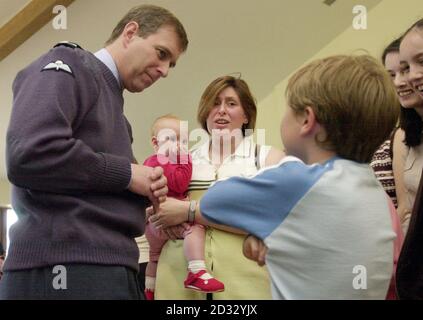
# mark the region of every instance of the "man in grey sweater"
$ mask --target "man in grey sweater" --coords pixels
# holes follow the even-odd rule
[[[11,243],[4,268],[4,275],[0,284],[0,299],[141,299],[136,278],[139,252],[134,238],[144,233],[145,206],[150,203],[157,207],[167,194],[166,180],[161,169],[144,167],[135,163],[131,147],[132,139],[131,128],[123,113],[123,90],[139,93],[167,74],[187,47],[188,41],[184,28],[177,18],[164,8],[148,5],[134,7],[118,24],[103,49],[94,54],[83,50],[79,46],[68,43],[59,44],[18,73],[13,85],[14,103],[7,135],[7,175],[13,185],[11,202],[20,220],[10,230]]]

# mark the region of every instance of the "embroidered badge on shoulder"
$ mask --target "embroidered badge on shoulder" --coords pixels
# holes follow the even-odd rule
[[[48,64],[40,71],[46,71],[50,70],[63,71],[72,75],[73,75],[73,73],[69,65],[65,64],[63,61],[59,60],[55,61]]]

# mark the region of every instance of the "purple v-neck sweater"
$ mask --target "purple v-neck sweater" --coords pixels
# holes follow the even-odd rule
[[[6,271],[73,263],[127,266],[137,270],[139,253],[134,238],[143,234],[146,199],[126,190],[131,176],[130,162],[134,159],[131,147],[131,129],[123,113],[123,100],[122,91],[111,71],[91,53],[83,50],[61,46],[53,49],[19,72],[13,84],[14,101],[10,124],[8,129],[6,154],[8,177],[12,184],[12,205],[20,218],[10,231],[11,243],[5,267]]]

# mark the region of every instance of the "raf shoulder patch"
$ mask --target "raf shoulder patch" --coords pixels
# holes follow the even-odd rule
[[[73,73],[71,67],[62,61],[60,60],[56,60],[58,61],[48,63],[40,72],[52,70],[58,71],[62,71],[70,74],[73,75]]]

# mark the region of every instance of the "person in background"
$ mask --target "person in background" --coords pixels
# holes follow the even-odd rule
[[[410,96],[407,105],[401,101],[400,128],[395,135],[393,153],[394,154],[393,165],[398,201],[398,211],[403,227],[404,232],[406,233],[414,204],[423,166],[423,145],[422,141],[423,127],[423,65],[421,57],[423,53],[423,18],[414,24],[402,37],[399,53],[400,72],[403,75],[402,82],[405,89],[399,94],[406,98]]]
[[[423,300],[423,285],[421,276],[423,271],[423,247],[422,249],[423,234],[422,230],[423,224],[423,172],[421,173],[419,185],[410,220],[409,230],[405,239],[398,262],[398,266],[396,274],[396,286],[399,299],[416,300]]]
[[[398,205],[392,164],[393,154],[393,140],[397,129],[396,127],[389,137],[378,149],[373,156],[370,164],[374,171],[377,178],[381,183],[385,190],[392,200],[396,209]],[[399,46],[401,41],[401,37],[391,42],[383,51],[381,59],[393,82],[397,90],[398,98],[401,103],[407,105],[414,102],[418,97],[405,82],[403,74],[400,72],[399,55]]]
[[[423,133],[423,102],[408,108],[401,108],[401,137],[395,142],[394,155],[399,154],[397,166],[399,175],[399,179],[402,184],[401,194],[402,200],[398,191],[399,209],[406,222],[410,221],[404,244],[398,264],[397,277],[398,296],[402,299],[423,299],[423,293],[422,273],[423,259],[422,245],[423,209],[422,201],[423,193],[423,143],[422,139]],[[416,22],[404,33],[400,46],[400,61],[401,69],[410,88],[423,99],[423,18]]]

